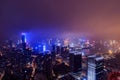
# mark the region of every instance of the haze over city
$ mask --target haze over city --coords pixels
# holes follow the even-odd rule
[[[35,35],[38,33],[40,34],[38,35],[42,35],[49,36],[46,34],[54,35],[54,33],[60,34],[65,33],[73,34],[73,33],[78,35],[81,34],[91,37],[106,39],[119,39],[120,31],[120,4],[119,6],[120,0],[74,0],[76,1],[70,0],[61,0],[63,1],[57,0],[18,0],[1,0],[0,3],[0,28],[1,26],[0,33],[0,38],[3,39],[9,38],[11,35],[17,36],[22,32],[30,32]]]

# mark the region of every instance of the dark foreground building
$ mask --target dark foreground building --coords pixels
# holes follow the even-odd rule
[[[72,72],[77,72],[81,71],[82,67],[82,55],[77,53],[70,53],[69,56],[69,61],[70,67]]]

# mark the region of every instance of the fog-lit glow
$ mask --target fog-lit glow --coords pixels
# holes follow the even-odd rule
[[[43,45],[43,52],[46,51],[46,47],[47,46]]]
[[[108,50],[108,52],[110,55],[114,52],[112,50]]]
[[[21,35],[26,35],[26,33],[21,33]]]
[[[27,41],[26,37],[26,33],[22,33],[20,34],[24,37],[25,41],[22,41],[26,43]]]

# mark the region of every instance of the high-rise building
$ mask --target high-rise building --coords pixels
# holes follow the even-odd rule
[[[21,37],[22,43],[26,43],[26,34],[24,33],[22,33]]]
[[[103,72],[104,68],[104,58],[100,56],[92,55],[93,56],[88,56],[88,60],[87,65],[88,68],[87,73],[87,80],[103,80],[104,79],[103,76],[104,70]]]
[[[73,53],[69,53],[69,61],[70,67],[73,72],[78,72],[82,70],[82,55],[79,53],[71,52]]]
[[[22,43],[22,48],[25,49],[26,49],[26,37],[25,33],[22,33],[21,37]]]

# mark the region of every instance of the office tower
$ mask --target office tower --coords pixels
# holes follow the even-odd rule
[[[43,52],[47,51],[46,50],[46,45],[43,45]]]
[[[82,55],[78,53],[72,52],[74,53],[69,53],[69,61],[70,67],[73,72],[77,72],[81,71],[82,67]]]
[[[104,65],[104,61],[103,57],[98,56],[94,55],[90,56],[88,56],[88,60],[87,65],[88,68],[87,73],[87,80],[103,80],[104,79],[103,76],[104,71],[103,73]]]
[[[24,33],[22,33],[21,37],[22,43],[26,43],[26,34]]]
[[[25,49],[26,49],[26,37],[25,33],[22,33],[21,37],[22,43],[22,48]]]

